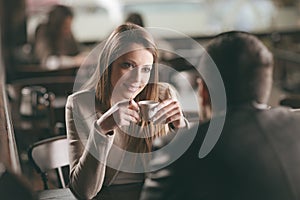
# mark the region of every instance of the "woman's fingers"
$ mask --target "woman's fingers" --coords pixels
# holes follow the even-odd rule
[[[162,116],[161,117],[154,120],[153,121],[154,124],[166,124],[174,122],[181,119],[182,116],[180,112],[173,112],[172,110],[172,113],[168,113]]]
[[[135,110],[133,110],[129,108],[120,108],[120,111],[119,109],[121,116],[121,118],[130,122],[131,121],[135,123],[138,123],[140,121],[140,117],[139,113]]]
[[[117,103],[116,106],[120,108],[129,108],[127,109],[135,110],[137,112],[139,111],[139,107],[137,103],[132,99],[128,100],[124,100]]]
[[[129,108],[138,112],[139,112],[139,106],[132,98],[129,102]]]
[[[97,124],[102,128],[100,129],[106,132],[122,126],[129,126],[131,122],[136,123],[140,122],[139,108],[137,104],[137,103],[132,100],[128,100],[124,101],[121,101],[114,105],[97,120]]]
[[[178,102],[172,99],[169,99],[164,101],[157,106],[157,111],[152,120],[155,124],[165,123],[169,123],[180,119],[182,116],[181,108],[180,107]]]
[[[118,126],[129,126],[130,124],[130,122],[138,123],[140,121],[139,108],[137,104],[134,100],[126,100],[128,101],[123,101],[118,103],[118,108],[114,113],[113,115]]]

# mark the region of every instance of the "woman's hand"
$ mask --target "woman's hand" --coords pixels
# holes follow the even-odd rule
[[[97,120],[97,124],[99,127],[100,132],[106,134],[114,130],[115,128],[123,126],[129,126],[131,121],[132,122],[137,123],[140,121],[139,108],[138,104],[133,100],[127,100],[119,102],[113,106]]]
[[[163,101],[156,107],[156,111],[157,111],[153,117],[152,118],[153,123],[156,124],[170,124],[172,128],[176,128],[175,129],[186,127],[187,125],[184,118],[181,107],[180,108],[179,102],[173,99],[167,99]]]

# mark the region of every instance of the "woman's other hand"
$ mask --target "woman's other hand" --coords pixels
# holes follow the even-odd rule
[[[176,129],[185,127],[187,126],[183,114],[182,110],[178,101],[173,99],[167,99],[163,101],[156,107],[156,111],[157,111],[153,117],[152,118],[153,123],[156,124],[167,124],[171,125],[171,127]]]

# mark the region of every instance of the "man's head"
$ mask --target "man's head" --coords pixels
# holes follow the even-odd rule
[[[270,93],[272,85],[273,60],[273,56],[264,44],[257,38],[249,33],[232,31],[233,32],[226,32],[216,36],[208,45],[206,49],[212,60],[213,60],[221,74],[225,87],[228,105],[233,105],[255,101],[259,103],[267,103]]]

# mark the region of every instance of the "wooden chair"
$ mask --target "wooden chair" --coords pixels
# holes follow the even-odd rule
[[[58,136],[47,139],[42,140],[35,143],[29,148],[28,155],[30,161],[33,165],[35,169],[41,176],[44,185],[44,189],[49,189],[48,182],[47,172],[51,170],[56,170],[57,172],[59,182],[61,187],[64,188],[66,187],[65,179],[63,173],[62,167],[69,166],[68,141],[66,135],[61,135],[63,136]]]

